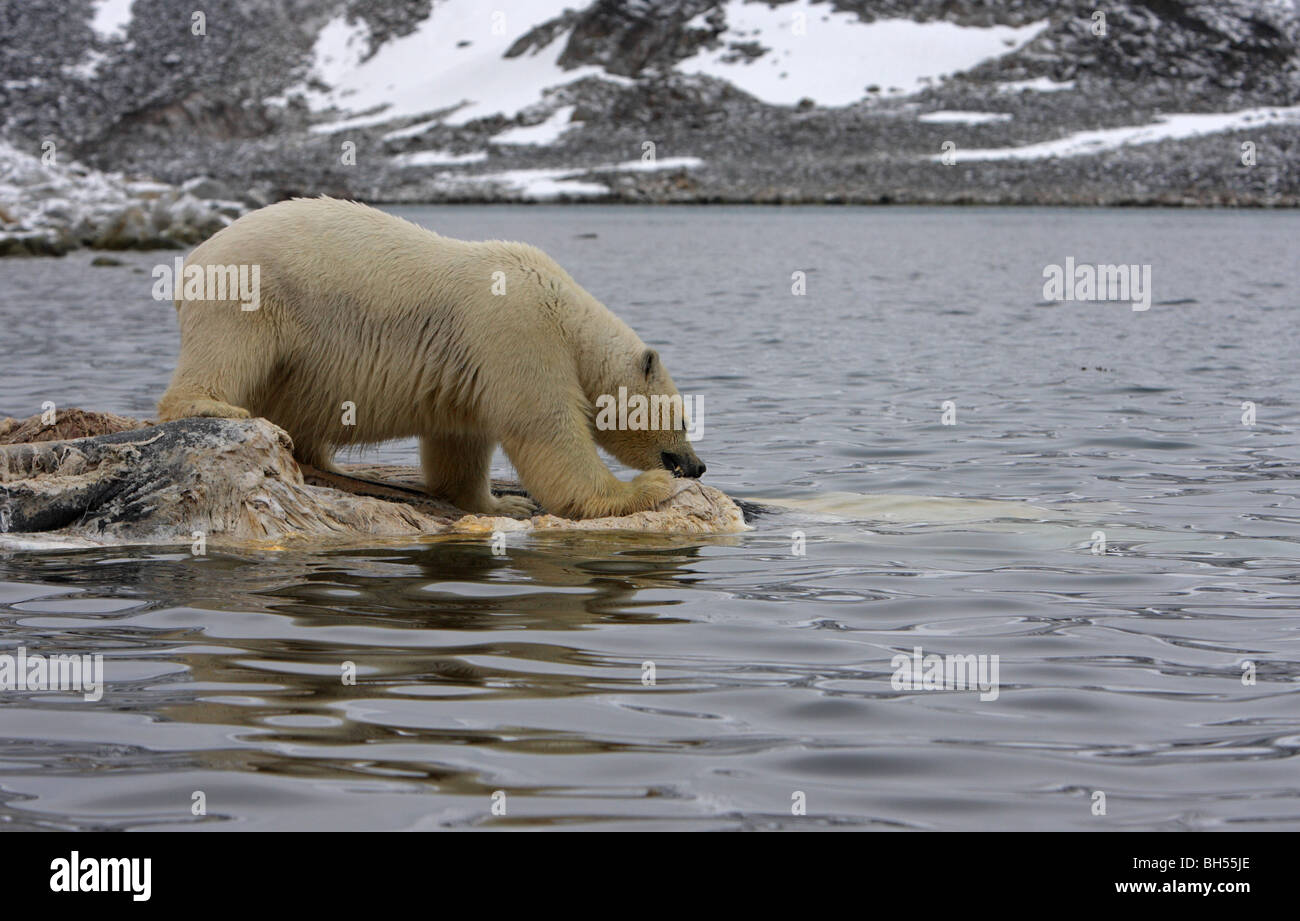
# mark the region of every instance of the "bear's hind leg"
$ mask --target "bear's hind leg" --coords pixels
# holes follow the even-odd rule
[[[296,439],[291,432],[290,437],[294,445],[293,456],[300,465],[308,465],[322,472],[338,474],[344,473],[333,462],[334,450],[332,446],[321,444],[313,444],[300,437]]]
[[[449,502],[460,509],[479,514],[516,517],[531,515],[534,504],[524,497],[514,496],[494,497],[490,490],[489,470],[494,443],[476,435],[438,433],[421,437],[421,459],[427,493]]]

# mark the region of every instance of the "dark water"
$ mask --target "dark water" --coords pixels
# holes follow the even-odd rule
[[[407,209],[403,213],[452,236],[518,238],[541,245],[659,349],[684,393],[703,395],[706,480],[735,495],[795,501],[743,535],[716,539],[610,536],[515,538],[504,558],[478,540],[445,540],[363,553],[208,555],[153,549],[0,553],[0,652],[102,652],[109,686],[99,703],[47,692],[0,692],[0,823],[17,828],[423,828],[462,827],[1021,829],[1300,829],[1300,453],[1296,438],[1300,214],[1179,211],[519,207]],[[123,268],[90,268],[84,253],[60,261],[0,261],[0,414],[32,415],[44,400],[147,416],[166,383],[177,349],[172,307],[150,299],[148,269],[174,254],[132,254]],[[1149,312],[1114,303],[1044,303],[1042,271],[1065,260],[1151,264],[1155,291]],[[927,653],[1000,656],[1000,694],[993,701],[972,690],[895,690],[891,657],[919,646]],[[340,684],[341,662],[357,663],[357,685]],[[807,272],[807,296],[791,295],[793,271]],[[955,401],[956,425],[941,425],[942,401]],[[369,456],[411,460],[409,444]],[[206,794],[207,816],[191,815],[194,791]],[[506,815],[491,814],[493,791],[505,791]],[[1256,425],[1242,425],[1243,401],[1255,403]],[[806,534],[806,554],[794,554],[793,531]]]

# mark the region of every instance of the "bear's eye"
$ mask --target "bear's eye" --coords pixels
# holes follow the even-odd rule
[[[651,376],[657,357],[657,353],[652,349],[647,349],[643,355],[642,362],[643,375],[647,378]]]

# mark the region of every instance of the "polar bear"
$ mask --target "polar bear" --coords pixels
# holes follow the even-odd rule
[[[677,411],[672,426],[599,426],[594,406],[621,392],[667,402],[681,397],[656,352],[540,249],[514,242],[454,240],[359,203],[321,198],[284,201],[245,215],[193,250],[174,289],[181,334],[180,357],[169,387],[157,405],[160,422],[193,416],[266,417],[291,434],[297,460],[328,471],[335,448],[418,436],[427,492],[471,513],[518,516],[531,512],[531,502],[518,496],[493,497],[489,489],[489,464],[495,446],[501,444],[529,494],[549,512],[570,517],[618,516],[653,508],[672,494],[672,476],[698,477],[706,470],[686,438],[687,419]],[[618,480],[599,457],[598,446],[642,473],[629,481]],[[236,266],[260,283],[251,307],[234,285]]]

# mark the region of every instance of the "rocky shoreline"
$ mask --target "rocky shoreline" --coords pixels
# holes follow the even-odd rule
[[[1295,129],[1270,126],[1250,135],[1261,164],[1249,168],[1234,160],[1233,139],[1214,136],[1146,145],[1109,154],[1033,163],[994,161],[945,165],[920,152],[910,158],[863,155],[823,156],[816,151],[792,151],[786,161],[716,162],[635,172],[559,165],[579,155],[567,147],[537,155],[539,160],[557,164],[512,173],[409,171],[405,176],[362,189],[327,184],[326,194],[384,204],[517,204],[521,203],[703,205],[953,205],[1099,207],[1215,207],[1300,208],[1300,179],[1296,166],[1300,145]],[[224,181],[201,176],[176,184],[103,173],[79,163],[63,168],[41,166],[38,159],[0,146],[0,256],[58,256],[82,247],[108,251],[188,248],[200,242],[248,211],[307,190],[255,185],[235,194]],[[554,187],[540,194],[528,185],[539,178]]]
[[[104,250],[143,250],[184,248],[202,241],[260,202],[247,194],[236,200],[224,184],[203,176],[177,185],[147,179],[129,179],[120,173],[104,173],[77,162],[59,166],[57,154],[50,163],[0,143],[0,256],[57,256],[81,247]]]

